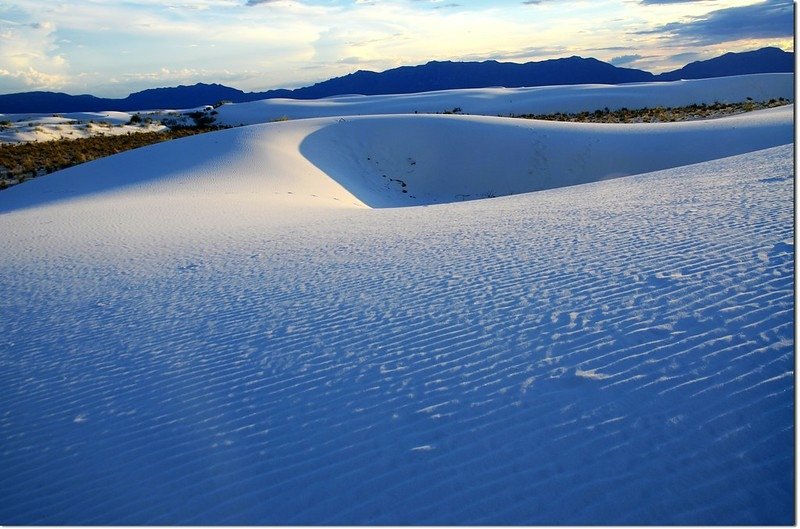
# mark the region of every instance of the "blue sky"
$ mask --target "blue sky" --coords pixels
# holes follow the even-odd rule
[[[0,94],[39,89],[120,97],[145,88],[214,81],[249,91],[303,86],[361,69],[379,71],[398,66],[420,64],[433,60],[497,60],[523,62],[575,55],[590,56],[621,66],[639,68],[658,73],[730,51],[743,51],[770,45],[793,51],[793,2],[789,0],[499,0],[81,0],[66,2],[55,0],[6,0],[0,4]]]

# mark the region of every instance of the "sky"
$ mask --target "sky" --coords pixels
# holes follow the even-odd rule
[[[145,88],[216,82],[247,91],[300,87],[360,70],[381,71],[399,66],[423,64],[431,60],[490,60],[524,62],[572,56],[593,57],[623,67],[638,68],[657,73],[676,69],[690,62],[711,58],[730,51],[745,51],[771,45],[793,52],[794,8],[792,0],[496,0],[73,0],[4,0],[0,5],[0,93],[42,90],[120,98]]]

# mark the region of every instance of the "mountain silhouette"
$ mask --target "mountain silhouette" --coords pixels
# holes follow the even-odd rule
[[[167,108],[177,109],[182,108],[189,108],[214,103],[221,100],[235,100],[239,101],[247,98],[247,94],[240,90],[218,84],[207,84],[200,83],[190,86],[184,86],[149,89],[131,94],[123,100],[124,110],[162,109]]]
[[[768,47],[757,50],[737,53],[731,52],[709,60],[692,62],[680,69],[655,76],[656,81],[669,81],[683,79],[694,79],[763,73],[787,73],[794,72],[794,53],[784,51],[774,47]]]
[[[292,91],[292,97],[306,99],[326,97],[332,95],[356,93],[366,95],[409,93],[438,90],[469,88],[480,88],[494,86],[513,87],[592,83],[615,84],[653,80],[653,74],[640,70],[616,67],[593,58],[574,57],[519,64],[493,61],[473,62],[432,61],[420,66],[404,66],[379,73],[363,70]]]
[[[314,99],[346,94],[370,95],[411,93],[437,90],[501,86],[508,87],[584,84],[615,84],[715,77],[753,73],[794,72],[794,53],[774,48],[764,48],[756,51],[726,54],[710,60],[693,62],[678,70],[657,75],[641,70],[617,67],[593,58],[569,57],[521,64],[495,61],[472,62],[432,61],[423,65],[399,67],[381,72],[359,71],[302,88],[273,90],[262,92],[246,92],[219,84],[207,84],[149,89],[131,94],[123,99],[100,98],[89,95],[71,95],[53,92],[28,92],[0,95],[0,113],[46,113],[113,110],[126,111],[161,109],[184,109],[215,103],[219,101],[244,102],[280,97],[299,99]]]

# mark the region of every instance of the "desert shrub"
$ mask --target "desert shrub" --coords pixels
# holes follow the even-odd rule
[[[214,123],[215,119],[214,117],[204,112],[198,111],[187,114],[194,122],[196,127],[206,127],[210,126]]]

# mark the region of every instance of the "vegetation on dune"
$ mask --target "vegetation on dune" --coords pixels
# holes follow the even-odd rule
[[[667,108],[661,107],[634,109],[623,108],[611,111],[608,107],[591,112],[511,115],[511,117],[530,119],[573,122],[616,123],[650,123],[684,121],[714,118],[757,110],[782,106],[790,103],[788,99],[780,98],[762,102],[757,102],[749,98],[745,102],[733,103],[694,104],[688,106]]]
[[[98,135],[85,138],[65,139],[42,142],[32,142],[16,144],[0,144],[0,190],[31,178],[103,157],[152,144],[219,129],[220,127],[199,126],[179,128],[158,132],[141,132],[110,136]]]

